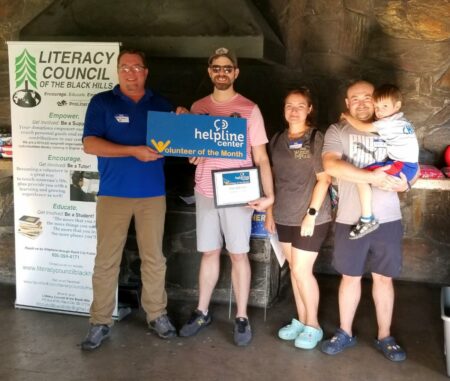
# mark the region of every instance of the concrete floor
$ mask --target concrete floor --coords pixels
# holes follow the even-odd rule
[[[111,339],[95,352],[85,353],[80,350],[79,343],[86,333],[88,319],[81,317],[14,309],[14,285],[0,285],[0,380],[55,380],[202,380],[363,380],[447,380],[445,358],[443,352],[443,324],[440,314],[440,290],[439,286],[404,282],[396,283],[396,307],[393,330],[398,340],[408,351],[408,359],[403,363],[391,363],[372,347],[376,327],[373,306],[370,296],[370,282],[363,281],[363,298],[357,314],[354,328],[359,340],[358,345],[334,357],[322,354],[318,349],[307,351],[296,349],[291,342],[284,342],[276,338],[277,329],[294,315],[294,307],[291,291],[287,291],[269,311],[265,322],[263,309],[249,309],[255,339],[248,348],[236,348],[232,342],[232,321],[228,319],[228,307],[224,305],[212,305],[213,324],[193,338],[178,338],[165,342],[146,330],[144,314],[137,311],[114,326]],[[320,276],[319,281],[322,297],[320,308],[320,320],[328,338],[338,322],[337,309],[337,289],[339,278],[332,276]],[[171,301],[169,308],[178,326],[187,318],[194,304]]]

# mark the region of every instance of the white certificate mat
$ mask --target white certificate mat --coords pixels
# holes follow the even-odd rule
[[[245,205],[250,201],[256,200],[261,197],[261,188],[259,168],[255,167],[251,167],[247,168],[241,168],[222,170],[216,170],[212,171],[213,181],[215,206],[219,208],[224,207]]]

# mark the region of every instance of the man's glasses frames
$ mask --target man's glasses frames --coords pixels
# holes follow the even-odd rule
[[[134,65],[130,66],[126,65],[123,65],[118,68],[119,71],[123,73],[127,73],[127,74],[132,72],[135,73],[140,73],[144,71],[145,69],[145,67],[140,65]]]

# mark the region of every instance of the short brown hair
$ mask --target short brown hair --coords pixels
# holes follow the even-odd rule
[[[355,80],[351,80],[348,84],[346,90],[346,98],[348,98],[348,93],[351,88],[357,85],[366,85],[372,87],[374,90],[375,86],[372,83],[364,79],[357,79]]]
[[[117,64],[119,64],[120,59],[123,55],[127,54],[138,55],[142,60],[144,67],[147,67],[146,58],[145,53],[142,51],[137,49],[129,48],[124,48],[122,49],[121,49],[117,59]]]
[[[402,96],[400,91],[398,87],[394,85],[390,84],[385,84],[375,89],[373,95],[373,99],[375,102],[384,99],[389,99],[394,103],[401,102],[402,100]]]

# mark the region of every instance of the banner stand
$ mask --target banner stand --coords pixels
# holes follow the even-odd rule
[[[116,66],[120,43],[52,42],[35,42],[9,41],[8,46],[13,156],[16,275],[16,308],[31,309],[50,312],[88,316],[92,297],[92,275],[96,250],[95,205],[99,182],[96,156],[84,154],[81,140],[87,106],[92,96],[99,92],[112,89],[117,83],[117,71]],[[115,318],[123,318],[129,311],[118,311],[117,306],[114,312]]]

